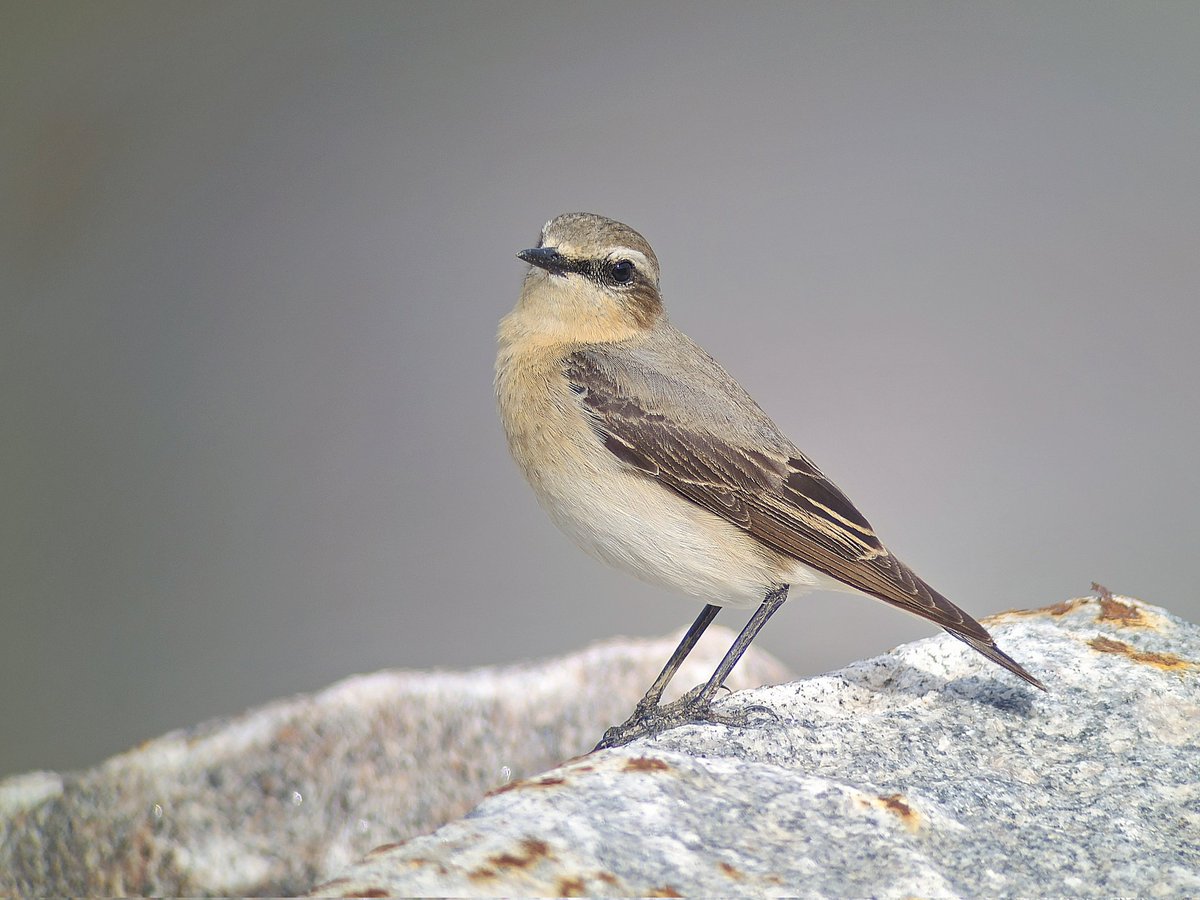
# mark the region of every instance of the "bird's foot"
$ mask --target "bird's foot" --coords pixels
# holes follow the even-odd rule
[[[773,719],[778,718],[773,711],[763,706],[752,706],[727,712],[715,709],[710,698],[704,696],[706,685],[699,685],[671,704],[657,705],[640,702],[632,715],[625,723],[609,728],[593,750],[599,750],[623,746],[639,738],[650,736],[688,724],[719,724],[731,727],[744,728],[760,723],[763,715]]]

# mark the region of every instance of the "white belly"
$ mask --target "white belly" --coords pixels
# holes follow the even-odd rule
[[[591,481],[564,473],[540,478],[533,484],[539,500],[557,526],[589,554],[642,579],[708,603],[736,607],[757,607],[771,588],[787,582],[799,591],[816,587],[823,579],[806,567],[768,551],[746,533],[644,476],[621,470],[616,458],[603,479]]]

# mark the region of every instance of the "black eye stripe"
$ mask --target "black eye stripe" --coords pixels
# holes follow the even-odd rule
[[[576,257],[562,257],[562,271],[582,275],[599,284],[622,287],[632,284],[637,280],[639,269],[633,261],[623,257],[615,260],[603,259],[583,259]]]

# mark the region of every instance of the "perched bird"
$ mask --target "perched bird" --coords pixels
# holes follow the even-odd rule
[[[618,746],[640,736],[692,721],[745,722],[711,708],[711,701],[746,648],[791,591],[826,589],[862,592],[934,622],[987,657],[1040,689],[1045,686],[1001,650],[981,625],[926,583],[887,550],[859,510],[789,439],[718,363],[667,320],[659,293],[659,262],[645,238],[628,226],[594,214],[568,212],[546,223],[537,246],[516,254],[530,265],[515,309],[500,322],[495,388],[510,451],[552,521],[589,553],[640,578],[700,599],[707,604],[627,723],[609,729],[598,747]],[[755,607],[756,611],[709,681],[670,705],[659,705],[665,686],[722,606]]]

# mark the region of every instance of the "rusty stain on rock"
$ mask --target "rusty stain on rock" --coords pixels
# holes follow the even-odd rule
[[[529,856],[533,857],[550,855],[549,846],[546,842],[532,838],[524,838],[521,842],[521,846]]]
[[[575,756],[562,763],[563,769],[568,767],[575,771],[579,771],[583,772],[590,771],[594,771],[594,767],[590,764],[580,765],[576,764],[589,760],[592,756],[592,752]]]
[[[586,896],[587,893],[584,881],[580,878],[564,878],[559,879],[556,885],[556,892],[557,896],[572,897]]]
[[[719,865],[720,870],[727,876],[736,880],[741,880],[745,877],[739,870],[728,862],[722,861]]]
[[[561,785],[565,783],[565,779],[558,776],[548,776],[533,780],[517,780],[487,792],[484,796],[488,797],[497,796],[519,788],[536,787],[551,787]]]
[[[509,853],[502,853],[488,857],[489,861],[498,866],[498,867],[525,868],[533,861],[529,858]]]
[[[484,881],[493,879],[497,877],[497,872],[493,869],[485,867],[480,867],[468,872],[468,878],[472,881]]]
[[[1152,615],[1148,614],[1137,606],[1119,599],[1103,586],[1093,582],[1092,589],[1097,592],[1097,597],[1085,597],[1072,599],[1039,609],[1029,610],[1014,610],[981,619],[982,622],[1001,621],[1005,616],[1032,617],[1047,615],[1057,617],[1066,615],[1084,606],[1098,605],[1097,621],[1113,624],[1119,627],[1141,627],[1154,628],[1158,627],[1158,619]]]
[[[654,897],[679,898],[683,896],[679,891],[669,884],[652,889],[646,896]]]
[[[489,857],[489,861],[500,868],[526,868],[531,866],[540,858],[550,856],[549,846],[546,842],[530,837],[521,839],[520,845],[523,852],[519,854],[513,853],[503,853]]]
[[[1057,617],[1068,614],[1076,609],[1081,605],[1091,602],[1091,598],[1077,598],[1034,609],[1014,609],[984,617],[980,621],[984,623],[996,621],[1001,621],[1006,617],[1012,616],[1024,618],[1029,617],[1039,617],[1045,615]]]
[[[408,841],[393,842],[385,843],[375,847],[367,852],[364,857],[368,858],[383,854],[405,845]]]
[[[665,771],[670,769],[669,765],[661,760],[647,757],[635,757],[627,760],[624,766],[624,771],[629,772],[642,772]]]
[[[1102,597],[1100,601],[1101,610],[1097,621],[1111,622],[1121,627],[1152,627],[1153,622],[1136,607],[1110,597]]]
[[[922,824],[922,816],[905,800],[901,794],[897,793],[879,797],[883,807],[894,814],[912,831],[918,830]]]
[[[1101,636],[1091,639],[1088,643],[1091,648],[1099,652],[1106,653],[1121,654],[1135,662],[1146,664],[1167,671],[1182,672],[1194,667],[1194,664],[1173,654],[1156,652],[1140,651],[1125,642]]]
[[[381,898],[391,897],[390,892],[383,888],[376,887],[372,887],[344,895],[348,897]]]
[[[516,789],[526,784],[525,780],[515,780],[486,792],[484,797],[491,797],[500,795]]]
[[[914,808],[908,800],[900,793],[885,795],[858,795],[853,798],[854,804],[861,809],[877,809],[895,816],[904,824],[909,831],[915,832],[923,826],[924,822],[922,814]]]
[[[1056,617],[1068,614],[1076,609],[1080,606],[1090,602],[1090,598],[1078,598],[1059,602],[1033,612],[1044,612]]]

